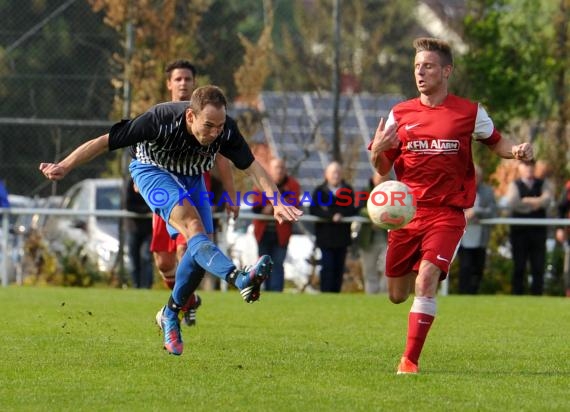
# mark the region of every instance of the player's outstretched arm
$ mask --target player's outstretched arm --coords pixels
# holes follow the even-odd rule
[[[100,155],[108,151],[108,145],[109,135],[105,134],[84,143],[78,147],[64,159],[57,163],[41,163],[39,169],[49,180],[59,180],[76,167],[80,165],[88,162]]]
[[[515,144],[512,140],[503,136],[496,144],[490,147],[492,151],[498,155],[503,158],[510,159],[524,160],[525,161],[534,159],[533,149],[530,143]]]
[[[282,202],[282,196],[275,184],[265,170],[255,159],[254,161],[245,171],[254,179],[254,183],[264,192],[268,194],[268,198],[273,205],[274,211],[274,218],[280,223],[287,221],[297,221],[299,216],[300,216],[304,213],[294,206]]]

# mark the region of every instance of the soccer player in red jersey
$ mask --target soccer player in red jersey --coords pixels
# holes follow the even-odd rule
[[[436,315],[436,296],[439,282],[445,279],[466,225],[464,210],[473,206],[476,193],[475,175],[471,145],[473,140],[484,144],[501,158],[527,160],[533,159],[532,146],[528,143],[518,144],[503,136],[495,129],[492,121],[481,105],[449,93],[448,82],[453,70],[453,59],[450,45],[441,40],[432,38],[417,38],[413,44],[416,51],[414,67],[415,80],[420,96],[397,104],[390,113],[387,120],[381,119],[370,146],[372,164],[381,175],[387,175],[393,167],[397,179],[407,184],[413,191],[417,204],[417,212],[412,221],[402,229],[389,232],[386,268],[389,298],[394,303],[403,303],[411,293],[415,293],[408,320],[407,343],[397,370],[398,374],[418,374],[418,361],[427,335]]]

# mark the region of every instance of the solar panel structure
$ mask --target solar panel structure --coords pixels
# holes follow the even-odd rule
[[[303,190],[310,191],[323,181],[323,170],[332,159],[334,129],[333,124],[333,96],[329,93],[303,92],[262,92],[260,110],[264,113],[263,127],[266,140],[274,154],[286,160],[290,173],[298,179]],[[373,170],[370,164],[367,144],[372,137],[381,117],[386,118],[393,105],[402,100],[400,96],[388,95],[355,94],[340,96],[339,106],[340,144],[346,180],[357,190],[365,188]]]

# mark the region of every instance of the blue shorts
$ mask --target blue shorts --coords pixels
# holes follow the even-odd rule
[[[141,163],[137,160],[132,160],[129,166],[130,173],[140,193],[153,212],[159,215],[166,222],[169,235],[174,238],[179,232],[168,223],[170,214],[175,206],[187,203],[195,207],[202,221],[205,231],[209,234],[213,233],[213,222],[211,209],[202,175],[198,176],[187,176],[171,172],[153,165]]]

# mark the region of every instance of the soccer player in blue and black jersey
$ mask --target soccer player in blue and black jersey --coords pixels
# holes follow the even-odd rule
[[[170,234],[181,233],[188,241],[188,248],[179,263],[175,276],[175,286],[167,303],[161,312],[160,321],[164,336],[164,347],[170,354],[179,355],[184,351],[178,316],[181,306],[196,289],[207,271],[235,286],[246,302],[253,302],[259,299],[261,285],[270,274],[272,265],[271,257],[264,255],[248,270],[238,270],[233,263],[207,236],[213,229],[210,204],[204,198],[205,188],[202,174],[212,168],[217,152],[222,154],[252,177],[257,187],[269,194],[268,198],[274,203],[274,218],[280,223],[286,221],[296,221],[303,212],[285,202],[279,202],[279,191],[265,170],[256,160],[233,119],[227,115],[227,101],[221,89],[211,85],[198,88],[193,92],[190,102],[172,102],[155,105],[146,112],[131,120],[124,120],[113,125],[109,133],[85,142],[59,163],[41,163],[39,169],[48,179],[59,180],[76,167],[108,151],[130,146],[133,159],[129,167],[133,179],[141,194],[151,209],[166,221]]]

